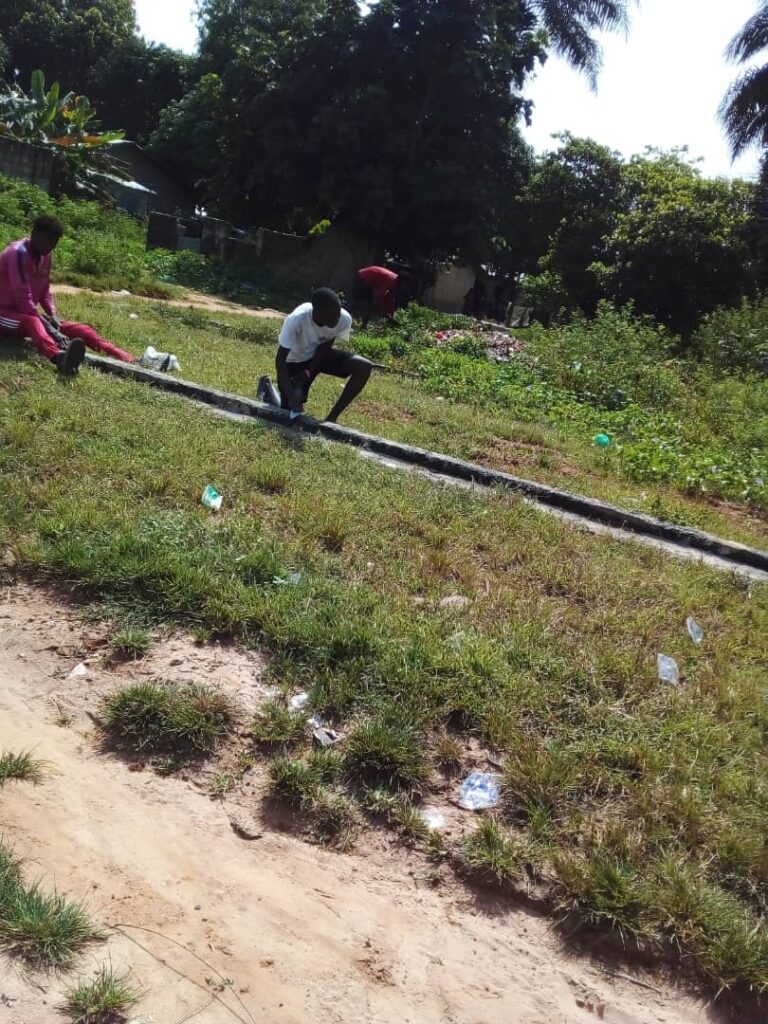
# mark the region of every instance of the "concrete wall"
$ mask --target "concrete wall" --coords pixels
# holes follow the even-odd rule
[[[17,178],[40,187],[47,191],[49,190],[53,160],[53,155],[49,150],[26,143],[16,141],[0,136],[0,173]]]
[[[355,272],[362,267],[383,262],[383,253],[367,241],[343,226],[332,226],[324,234],[301,239],[301,246],[290,258],[265,264],[265,268],[273,272],[275,280],[309,289],[320,286],[326,286],[349,294],[354,283]]]
[[[131,140],[124,140],[110,145],[110,155],[128,165],[129,172],[137,182],[155,193],[151,198],[150,206],[151,210],[171,215],[178,213],[182,215],[190,215],[194,213],[195,203],[191,193],[156,163],[152,156]]]
[[[476,279],[476,273],[471,267],[463,266],[454,266],[441,271],[438,275],[434,285],[426,290],[423,297],[424,304],[432,308],[449,313],[462,313],[464,297],[468,290],[473,287]]]

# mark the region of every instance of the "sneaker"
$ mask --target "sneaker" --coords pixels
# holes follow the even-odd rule
[[[77,373],[84,359],[86,350],[83,340],[79,338],[76,338],[71,340],[66,350],[62,351],[54,360],[57,370],[64,375],[73,375]]]
[[[262,375],[259,380],[255,394],[256,399],[262,401],[262,402],[267,401],[267,397],[271,388],[271,378],[267,375]]]

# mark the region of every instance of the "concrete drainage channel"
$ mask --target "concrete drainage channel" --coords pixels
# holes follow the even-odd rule
[[[149,385],[209,407],[216,412],[239,419],[257,419],[282,427],[356,447],[361,453],[392,468],[416,471],[440,482],[469,487],[504,488],[522,495],[542,508],[592,531],[625,540],[632,539],[660,548],[677,557],[700,560],[718,568],[737,572],[754,580],[768,580],[768,552],[719,538],[709,534],[620,508],[596,499],[560,490],[471,463],[333,424],[302,418],[291,421],[288,413],[257,401],[150,370],[103,357],[88,355],[88,364],[98,370]]]

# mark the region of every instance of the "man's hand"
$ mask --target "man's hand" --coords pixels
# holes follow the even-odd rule
[[[59,316],[54,315],[49,318],[51,324],[56,331],[60,331],[61,327],[61,322]]]

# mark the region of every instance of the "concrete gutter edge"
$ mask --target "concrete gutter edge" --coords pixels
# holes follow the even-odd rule
[[[713,555],[736,564],[768,571],[768,551],[757,549],[694,529],[663,521],[651,516],[626,510],[597,499],[561,490],[458,459],[333,424],[320,422],[304,417],[291,420],[287,412],[245,397],[211,388],[139,366],[88,354],[87,363],[98,370],[154,386],[167,392],[221,409],[299,430],[360,448],[444,475],[490,487],[502,487],[519,493],[541,504],[603,524]]]

